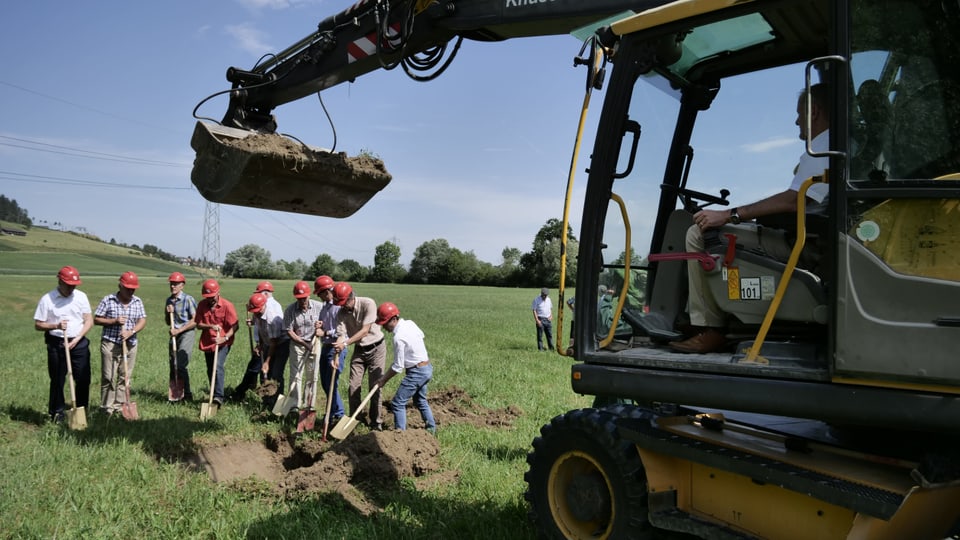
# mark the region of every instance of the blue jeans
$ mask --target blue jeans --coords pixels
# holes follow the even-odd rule
[[[426,428],[436,428],[435,421],[430,407],[427,401],[427,384],[431,380],[433,372],[432,363],[422,367],[408,368],[391,402],[391,408],[394,414],[395,428],[399,430],[406,430],[406,404],[412,397],[415,405],[420,412]]]
[[[544,336],[546,337],[547,347],[548,351],[553,349],[552,322],[549,318],[543,317],[539,318],[540,323],[537,327],[537,344],[539,350],[544,350],[543,341]]]
[[[221,403],[224,401],[224,387],[225,365],[230,346],[224,345],[219,347],[216,369],[216,379],[213,391],[214,400]],[[213,371],[214,351],[204,351],[208,377],[208,382],[211,378]]]
[[[336,419],[341,418],[345,413],[343,403],[338,390],[339,380],[339,376],[342,371],[347,353],[346,348],[340,353],[339,364],[342,368],[335,371],[330,364],[335,355],[334,349],[332,344],[325,344],[322,348],[320,362],[320,381],[324,391],[329,397],[330,381],[331,375],[334,379],[333,386],[333,398],[331,404],[330,419]]]

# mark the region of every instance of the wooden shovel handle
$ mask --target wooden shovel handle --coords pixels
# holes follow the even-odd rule
[[[71,408],[76,409],[75,384],[72,370],[72,363],[70,353],[69,341],[65,329],[63,332],[64,345],[67,368],[71,398]]]

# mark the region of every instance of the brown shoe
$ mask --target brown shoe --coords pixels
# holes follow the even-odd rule
[[[669,343],[670,348],[678,352],[703,354],[715,352],[723,348],[726,344],[725,334],[716,328],[705,328],[702,332],[686,340]]]

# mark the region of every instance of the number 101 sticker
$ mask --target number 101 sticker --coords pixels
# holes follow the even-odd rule
[[[775,281],[773,276],[763,276],[759,277],[740,278],[740,300],[768,300],[772,299],[775,293]]]

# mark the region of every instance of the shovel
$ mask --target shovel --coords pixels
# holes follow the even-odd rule
[[[316,414],[315,408],[316,400],[316,390],[318,373],[319,359],[321,352],[321,342],[316,336],[312,343],[312,351],[313,361],[311,373],[311,380],[305,386],[305,390],[304,409],[300,411],[297,426],[297,433],[301,433],[306,430],[313,430],[315,426]]]
[[[331,379],[329,385],[329,387],[323,429],[322,442],[326,442],[327,438],[329,423],[331,412],[334,391],[337,372],[335,368],[331,374]]]
[[[273,414],[277,416],[286,416],[293,407],[297,405],[296,399],[291,396],[287,396],[283,394],[278,394],[278,398],[272,410]],[[305,362],[301,365],[300,374],[300,379],[302,382]],[[311,351],[315,346],[318,338],[316,335],[311,345]]]
[[[173,402],[181,401],[184,397],[184,386],[183,381],[178,378],[178,367],[176,337],[171,334],[171,350],[173,362],[173,379],[169,380],[168,401]],[[170,329],[174,330],[174,314],[170,311]]]
[[[66,333],[64,331],[64,346],[65,350],[71,400],[71,408],[65,412],[68,428],[72,430],[84,430],[87,426],[87,422],[85,412],[85,407],[76,407],[75,384],[72,372],[72,364],[70,356],[70,350]]]
[[[121,406],[121,412],[124,419],[131,420],[137,420],[139,417],[136,403],[131,401],[129,388],[130,384],[130,376],[128,362],[128,352],[126,340],[122,340],[122,348],[124,371],[126,400]]]
[[[351,433],[358,423],[356,419],[360,411],[364,410],[373,395],[380,386],[376,383],[359,406],[350,417],[343,417],[330,432],[330,436],[339,440],[343,439]]]
[[[215,344],[214,359],[213,363],[208,403],[201,404],[200,420],[206,420],[213,417],[217,413],[218,407],[214,405],[213,401],[216,383],[216,377],[218,365],[219,340],[219,329],[216,336]]]

